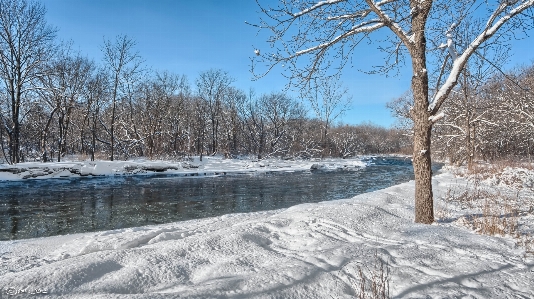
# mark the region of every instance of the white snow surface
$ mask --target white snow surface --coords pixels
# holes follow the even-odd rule
[[[322,169],[332,169],[366,167],[366,163],[359,158],[347,159],[297,160],[265,159],[261,160],[253,159],[225,159],[219,156],[206,156],[200,161],[199,157],[194,157],[185,162],[153,161],[141,159],[130,161],[84,161],[50,162],[46,163],[34,162],[19,163],[14,165],[0,164],[0,181],[4,181],[32,179],[69,178],[85,176],[109,176],[132,175],[148,175],[156,173],[182,175],[209,176],[232,173],[249,173],[273,171],[297,171],[310,170],[312,165],[318,165]]]
[[[534,298],[534,260],[509,237],[495,237],[479,235],[453,221],[443,221],[430,225],[414,224],[414,181],[348,199],[303,205],[280,210],[230,215],[152,226],[23,240],[0,242],[0,288],[4,293],[36,290],[47,293],[40,297],[85,298],[356,298],[359,290],[359,266],[368,277],[379,257],[390,269],[390,293],[392,298]],[[450,189],[465,186],[466,180],[445,172],[433,177],[434,193],[437,202]]]
[[[513,187],[517,189],[527,188],[534,189],[534,170],[522,168],[517,168],[507,167],[500,173],[496,174],[489,178],[482,181],[486,184],[493,186],[509,186]]]

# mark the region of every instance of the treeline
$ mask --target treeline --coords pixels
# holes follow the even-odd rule
[[[0,134],[1,160],[8,163],[31,161],[60,161],[67,155],[77,155],[89,159],[126,159],[140,156],[155,159],[175,159],[191,155],[254,155],[258,157],[322,157],[326,156],[349,157],[358,154],[398,152],[408,145],[399,130],[382,128],[369,124],[354,126],[342,125],[332,126],[330,118],[319,120],[307,116],[307,111],[299,101],[282,92],[260,95],[238,89],[233,84],[234,80],[225,71],[213,69],[200,73],[192,84],[185,76],[164,72],[153,72],[144,67],[140,55],[135,50],[135,42],[126,36],[119,36],[114,40],[104,40],[102,47],[103,61],[96,62],[72,50],[72,45],[56,42],[56,30],[46,23],[44,6],[37,2],[22,0],[0,0],[0,76],[2,80],[0,103]]]
[[[31,101],[27,101],[24,120],[21,125],[20,161],[60,161],[65,155],[79,155],[88,159],[125,159],[142,156],[154,159],[176,159],[191,155],[208,155],[219,154],[227,156],[254,155],[258,158],[273,157],[319,157],[323,156],[350,157],[359,154],[398,152],[408,145],[399,130],[384,128],[370,124],[353,126],[340,125],[330,128],[325,142],[323,135],[324,124],[320,121],[309,117],[301,102],[281,92],[276,92],[258,96],[251,92],[247,93],[230,85],[232,80],[227,73],[221,70],[209,70],[200,74],[192,86],[186,77],[169,73],[157,73],[130,81],[121,81],[117,89],[116,101],[113,100],[113,78],[98,69],[87,59],[79,57],[64,58],[55,67],[61,71],[49,73],[38,92],[34,93]],[[2,135],[2,149],[5,160],[14,161],[7,146],[9,136],[4,128]]]
[[[443,118],[436,123],[433,130],[433,141],[432,154],[448,160],[452,163],[472,165],[473,161],[477,160],[493,161],[501,159],[530,159],[534,152],[534,65],[526,67],[522,67],[508,72],[501,72],[486,79],[477,76],[480,72],[464,72],[458,85],[441,110],[444,114]],[[411,102],[411,97],[409,93],[387,104],[395,115],[399,116],[403,128],[410,130],[411,123],[409,113]]]

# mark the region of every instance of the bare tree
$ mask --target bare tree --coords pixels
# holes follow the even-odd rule
[[[523,67],[507,73],[503,73],[489,81],[484,87],[484,92],[482,93],[490,108],[485,110],[485,121],[493,125],[485,127],[477,126],[477,134],[484,138],[484,144],[479,150],[480,154],[487,159],[495,159],[516,156],[525,156],[530,159],[534,137],[534,114],[532,110],[534,106],[534,66]]]
[[[254,91],[250,89],[247,99],[241,108],[241,115],[243,119],[245,133],[247,142],[249,145],[249,152],[255,153],[259,159],[263,159],[266,146],[267,134],[268,129],[267,126],[267,118],[263,113],[259,99],[256,96]]]
[[[513,92],[506,97],[507,101],[507,105],[517,120],[517,133],[521,134],[521,143],[526,145],[526,151],[529,161],[532,161],[531,155],[534,145],[534,113],[533,109],[534,105],[534,65],[529,66],[531,67],[521,69],[520,84],[510,84],[510,80],[506,80],[509,84],[514,86]]]
[[[189,153],[191,132],[190,127],[191,120],[189,118],[189,111],[187,110],[188,104],[192,97],[192,93],[190,84],[186,76],[183,75],[178,78],[178,88],[176,91],[172,102],[171,111],[169,122],[170,129],[170,133],[172,137],[172,148],[175,155],[179,152],[182,156],[187,153]]]
[[[88,118],[88,124],[91,137],[90,146],[91,161],[95,161],[95,154],[97,147],[97,141],[102,142],[102,141],[99,137],[99,131],[101,119],[101,111],[105,101],[109,98],[109,87],[110,83],[106,74],[103,70],[99,70],[90,78],[85,87],[86,110],[86,114]]]
[[[142,62],[138,53],[134,51],[135,42],[125,35],[119,35],[114,42],[105,39],[102,49],[104,55],[104,59],[110,75],[112,84],[111,93],[111,108],[110,125],[107,129],[110,136],[110,150],[111,148],[110,160],[113,161],[115,152],[115,124],[117,116],[117,103],[121,96],[121,89],[125,80],[139,71]]]
[[[265,16],[257,26],[271,31],[270,45],[274,52],[262,51],[262,55],[253,58],[252,70],[259,78],[280,64],[286,67],[294,84],[307,85],[318,74],[340,70],[350,61],[358,44],[365,39],[377,42],[386,55],[385,64],[377,71],[388,71],[405,62],[405,57],[409,56],[413,73],[411,85],[414,101],[411,111],[414,127],[413,161],[415,176],[415,223],[430,223],[434,222],[431,161],[431,133],[433,124],[443,116],[439,110],[455,86],[470,57],[483,47],[491,47],[492,43],[504,43],[511,34],[531,27],[533,0],[513,1],[452,1],[384,0],[375,2],[371,0],[330,0],[326,1],[281,1],[278,7],[260,7]],[[470,40],[460,43],[456,37],[463,30],[465,20],[480,20],[473,29],[478,33]],[[432,82],[434,87],[430,89],[429,73],[436,74]],[[386,36],[372,35],[386,28]],[[265,64],[266,70],[258,70],[259,64]]]
[[[509,114],[503,110],[504,106],[488,93],[488,81],[501,71],[501,67],[508,57],[507,53],[496,50],[486,53],[488,49],[481,49],[480,55],[475,55],[464,68],[459,78],[459,82],[452,92],[448,100],[442,105],[441,110],[447,117],[433,126],[433,133],[432,152],[442,158],[448,158],[451,163],[461,164],[467,162],[468,168],[471,169],[477,152],[486,141],[481,137],[487,137],[483,134],[491,126],[501,126],[505,123],[490,121],[491,110],[500,109],[500,113]],[[411,118],[410,110],[413,105],[413,96],[410,91],[386,104],[397,119],[397,126],[407,131],[408,136],[412,136],[413,122]],[[461,33],[465,37],[473,33],[469,29]]]
[[[47,24],[45,18],[46,11],[43,5],[37,2],[22,0],[0,0],[0,75],[8,98],[6,102],[9,117],[2,116],[2,127],[7,133],[9,141],[9,163],[17,163],[21,161],[20,152],[20,144],[21,120],[26,103],[25,98],[32,89],[32,82],[41,75],[44,65],[53,53],[53,41],[55,37],[56,30]]]
[[[234,79],[229,76],[226,71],[212,69],[201,73],[196,81],[198,95],[205,103],[206,111],[208,114],[211,137],[211,154],[215,154],[218,150],[219,135],[219,128],[221,121],[223,106],[225,98]]]
[[[413,106],[413,95],[411,89],[398,97],[391,100],[390,102],[386,103],[386,108],[390,110],[392,116],[396,118],[396,123],[393,125],[398,129],[405,131],[405,134],[411,136],[413,135],[413,122],[410,111]]]
[[[532,67],[523,67],[510,72],[503,72],[499,67],[499,59],[492,59],[491,65],[486,64],[487,55],[471,60],[460,76],[459,83],[441,109],[447,117],[434,125],[432,137],[433,154],[443,159],[447,158],[452,163],[460,164],[467,162],[468,167],[472,167],[475,159],[482,159],[488,161],[504,158],[529,158],[532,150],[532,138],[534,131],[532,107],[534,99],[532,91],[533,74]],[[400,122],[399,126],[405,131],[411,131],[413,123],[409,111],[414,102],[410,92],[403,96],[388,103],[388,107]]]
[[[269,155],[285,155],[289,150],[289,144],[286,139],[288,138],[289,125],[291,121],[300,115],[299,103],[284,93],[280,92],[277,93],[273,92],[262,96],[259,101],[260,108],[262,113],[266,118],[268,122],[268,131],[266,143],[269,145]]]
[[[67,143],[73,112],[81,103],[85,88],[94,69],[93,63],[86,58],[82,57],[79,54],[71,55],[69,45],[61,51],[59,51],[57,57],[49,61],[48,71],[40,77],[40,93],[44,101],[50,108],[50,118],[44,129],[43,137],[45,141],[50,121],[54,115],[57,119],[57,123],[58,133],[56,137],[58,152],[57,161],[61,162],[61,157],[65,155],[67,151]],[[46,142],[42,143],[43,160],[47,160],[46,147]]]
[[[223,122],[222,129],[225,136],[225,155],[235,155],[240,152],[242,140],[242,122],[240,118],[240,111],[245,103],[247,97],[244,91],[234,87],[230,87],[225,96],[225,108],[223,112]]]
[[[321,136],[321,143],[323,147],[323,157],[328,154],[326,151],[328,147],[328,133],[331,125],[336,119],[350,108],[351,101],[351,97],[347,95],[348,91],[346,87],[343,87],[337,77],[327,77],[320,79],[313,79],[309,84],[309,88],[303,89],[303,93],[302,97],[308,100],[315,115],[323,124],[323,132]]]
[[[202,161],[205,152],[206,130],[208,125],[207,121],[209,113],[208,112],[209,110],[205,101],[198,97],[195,97],[191,102],[191,111],[193,111],[192,115],[194,118],[194,122],[192,122],[192,129],[195,137],[193,138],[195,145],[196,152],[200,157],[200,161]]]
[[[175,136],[178,133],[170,126],[176,123],[176,116],[183,113],[175,108],[180,109],[183,104],[184,99],[183,90],[184,87],[179,76],[166,72],[157,74],[151,81],[141,83],[138,89],[138,95],[134,103],[130,102],[129,107],[132,117],[123,124],[123,131],[129,136],[126,136],[132,145],[137,147],[140,155],[145,154],[152,158],[165,152],[169,152],[172,146]]]

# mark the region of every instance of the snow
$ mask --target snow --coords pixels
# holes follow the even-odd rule
[[[487,185],[494,186],[498,186],[502,187],[505,186],[510,186],[519,189],[527,188],[534,189],[534,170],[517,167],[506,167],[502,172],[495,174],[489,178],[481,181]]]
[[[445,36],[447,36],[447,47],[449,51],[450,56],[451,56],[453,61],[456,61],[458,56],[454,46],[454,42],[452,36],[453,35],[449,33]]]
[[[334,4],[345,1],[343,0],[324,0],[326,1],[321,1],[317,3],[312,6],[301,11],[296,13],[294,13],[291,15],[295,18],[302,16],[312,11],[325,5],[329,5]]]
[[[430,116],[428,120],[432,122],[433,123],[434,123],[445,117],[445,116],[444,112],[443,112],[439,113],[440,114]]]
[[[0,287],[3,293],[38,290],[52,296],[68,298],[229,298],[354,298],[359,294],[359,267],[369,277],[378,258],[390,267],[390,293],[393,298],[454,298],[458,297],[495,298],[534,298],[534,259],[517,246],[511,237],[494,237],[477,234],[457,221],[463,210],[457,207],[453,218],[445,218],[432,225],[414,224],[414,181],[343,200],[300,205],[280,210],[230,215],[152,226],[33,239],[0,242]],[[190,162],[203,169],[234,171],[247,165],[246,171],[278,166],[283,170],[295,165],[302,167],[306,163],[285,161],[238,162],[221,159],[207,159],[201,164],[199,160]],[[465,188],[468,179],[455,176],[447,170],[433,178],[436,205],[441,206],[451,189]],[[116,164],[102,164],[102,168],[112,173],[119,168]]]
[[[21,163],[14,165],[0,165],[0,181],[8,181],[33,179],[69,178],[87,176],[110,176],[133,175],[148,175],[156,173],[187,176],[209,176],[233,173],[251,173],[275,171],[297,171],[310,170],[313,164],[319,164],[321,168],[330,169],[336,169],[350,167],[365,167],[366,163],[359,158],[342,160],[336,159],[325,159],[317,161],[311,160],[293,160],[265,159],[260,161],[253,159],[226,159],[216,156],[207,156],[201,162],[198,157],[191,158],[191,160],[183,162],[155,161],[148,161],[141,159],[130,161],[76,161],[45,163],[33,162]]]

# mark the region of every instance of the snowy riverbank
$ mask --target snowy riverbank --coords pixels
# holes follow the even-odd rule
[[[79,177],[133,175],[149,175],[157,173],[172,175],[195,176],[208,176],[232,173],[247,173],[277,171],[298,171],[309,170],[313,167],[320,169],[329,169],[344,168],[365,167],[366,163],[357,158],[351,159],[296,160],[265,159],[260,161],[253,159],[224,159],[220,157],[206,156],[201,162],[198,156],[183,162],[155,161],[138,159],[131,161],[77,161],[41,163],[37,162],[29,162],[10,165],[4,164],[0,165],[0,181],[35,179],[66,178]]]
[[[45,291],[49,297],[96,298],[354,298],[359,292],[359,267],[369,277],[378,258],[386,262],[390,270],[390,293],[392,298],[449,298],[460,297],[491,298],[534,298],[534,259],[511,237],[495,237],[477,234],[461,223],[462,215],[471,211],[444,199],[454,190],[464,190],[468,181],[446,172],[434,177],[436,207],[446,207],[450,212],[434,225],[413,224],[413,181],[349,199],[313,204],[304,204],[281,210],[232,215],[153,226],[110,231],[25,240],[0,242],[0,288],[4,294],[20,291]],[[533,225],[532,215],[526,214],[522,225]]]

